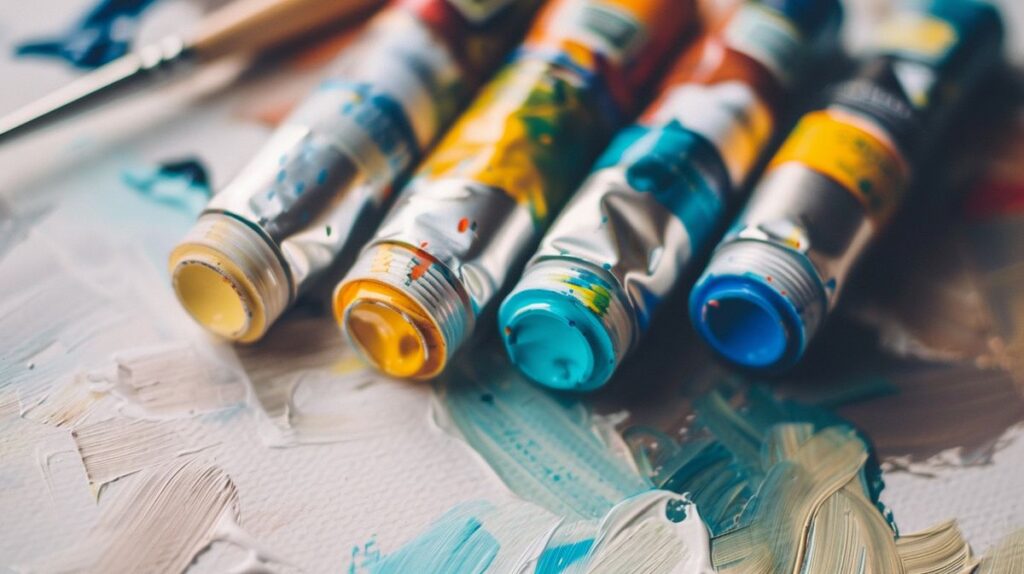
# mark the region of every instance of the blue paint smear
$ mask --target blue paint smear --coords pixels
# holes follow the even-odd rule
[[[17,46],[14,53],[19,56],[38,56],[63,59],[78,68],[89,69],[98,67],[122,56],[130,51],[140,15],[157,0],[101,0],[98,4],[64,34],[55,37],[28,41]]]
[[[541,555],[535,570],[535,574],[561,574],[570,566],[588,556],[594,544],[593,538],[554,547],[546,548]]]
[[[169,206],[191,215],[196,215],[202,211],[212,194],[207,170],[197,158],[186,158],[184,159],[164,162],[154,167],[129,170],[124,170],[121,175],[123,182],[139,194],[161,204]]]
[[[369,567],[372,574],[482,574],[487,571],[500,549],[500,544],[483,526],[479,518],[474,516],[473,508],[479,508],[478,504],[453,509],[443,516],[424,533],[393,554],[387,556]]]

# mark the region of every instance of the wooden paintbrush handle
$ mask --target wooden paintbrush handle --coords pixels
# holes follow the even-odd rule
[[[237,0],[206,16],[191,37],[189,45],[200,59],[207,60],[238,52],[258,52],[313,30],[357,14],[381,4],[384,0]]]

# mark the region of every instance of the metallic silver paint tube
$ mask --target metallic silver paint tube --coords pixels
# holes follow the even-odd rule
[[[806,114],[771,162],[746,208],[718,248],[690,297],[691,316],[701,336],[723,357],[746,368],[776,371],[795,365],[834,307],[850,271],[903,201],[912,170],[925,168],[930,149],[939,143],[951,116],[999,61],[1003,28],[997,11],[990,5],[972,0],[933,0],[896,13],[878,30],[878,44],[854,78],[837,86],[825,108]]]
[[[170,264],[174,287],[183,305],[201,325],[222,336],[245,342],[258,340],[289,305],[338,259],[370,235],[397,180],[404,176],[466,103],[475,87],[522,31],[539,0],[489,0],[481,3],[462,0],[399,0],[383,11],[344,53],[319,87],[299,105],[240,174],[212,199],[194,228],[172,254]],[[470,57],[461,52],[471,41],[478,50]]]

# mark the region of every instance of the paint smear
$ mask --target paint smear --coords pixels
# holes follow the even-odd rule
[[[489,355],[449,377],[439,390],[439,402],[435,405],[434,418],[440,427],[464,439],[514,493],[561,516],[592,519],[605,516],[617,502],[652,488],[624,460],[615,456],[609,446],[601,441],[592,419],[582,405],[573,401],[561,403],[550,394],[527,382],[508,365],[503,356]]]
[[[91,370],[84,377],[94,392],[108,392],[119,400],[119,413],[132,418],[153,419],[169,419],[193,416],[244,404],[246,389],[241,374],[201,353],[191,344],[179,342],[138,348],[115,353],[113,367],[105,370]]]
[[[1020,529],[1006,537],[982,559],[977,574],[1011,574],[1024,571],[1024,529]]]
[[[250,380],[257,408],[264,416],[260,431],[264,444],[276,447],[358,440],[393,433],[394,429],[405,427],[409,420],[426,418],[429,387],[416,388],[383,378],[364,365],[342,339],[335,323],[321,318],[294,317],[276,326],[260,343],[237,348],[238,356]]]
[[[154,167],[125,170],[121,173],[122,182],[141,195],[159,203],[170,206],[195,218],[202,211],[212,194],[207,169],[198,158],[189,157],[162,162]]]
[[[112,419],[81,426],[71,433],[94,491],[98,497],[104,485],[118,479],[154,466],[161,465],[211,446],[191,436],[187,430],[168,423],[121,419]]]
[[[421,535],[396,552],[371,565],[369,571],[375,574],[397,574],[415,571],[419,574],[473,574],[496,573],[581,574],[585,572],[599,574],[655,574],[712,573],[708,552],[708,536],[695,507],[686,497],[663,491],[648,491],[618,503],[602,518],[579,521],[568,521],[529,503],[516,500],[497,505],[485,502],[468,503],[452,509]]]
[[[86,382],[83,374],[77,374],[55,385],[56,389],[48,394],[41,400],[25,409],[21,414],[24,418],[52,426],[73,428],[88,421],[96,416],[99,405],[108,397],[105,393],[94,392]]]
[[[966,572],[975,565],[969,547],[954,523],[946,523],[920,533],[898,537],[889,512],[878,500],[883,486],[880,471],[865,439],[851,426],[827,412],[786,401],[775,400],[765,389],[723,385],[695,401],[695,419],[681,442],[651,429],[633,428],[625,434],[640,464],[658,487],[691,493],[712,533],[712,559],[719,572],[736,573],[813,572]]]
[[[22,417],[53,426],[76,428],[88,422],[119,416],[136,419],[163,420],[184,418],[244,405],[247,392],[242,374],[200,352],[191,344],[178,342],[138,348],[115,353],[109,365],[64,377],[40,400],[24,409]]]
[[[135,35],[141,15],[156,0],[101,0],[75,24],[64,33],[54,37],[27,41],[17,46],[15,52],[18,56],[37,56],[62,59],[76,67],[86,69],[96,68],[128,53]]]
[[[236,526],[239,515],[237,491],[229,476],[217,467],[192,459],[151,469],[134,481],[128,490],[121,491],[101,513],[98,524],[83,541],[52,557],[31,565],[27,570],[44,572],[183,572],[197,556],[215,540],[225,539],[256,552],[256,547]]]

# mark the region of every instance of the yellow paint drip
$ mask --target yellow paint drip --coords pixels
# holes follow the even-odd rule
[[[363,280],[345,284],[335,293],[334,306],[336,320],[365,359],[373,366],[389,376],[412,379],[427,379],[441,372],[446,364],[445,346],[439,328],[418,303],[398,289],[375,281]]]
[[[242,342],[252,342],[262,336],[266,328],[265,309],[254,285],[234,263],[208,247],[194,244],[182,244],[172,254],[170,264],[173,287],[179,300],[187,312],[204,328],[220,336]]]

